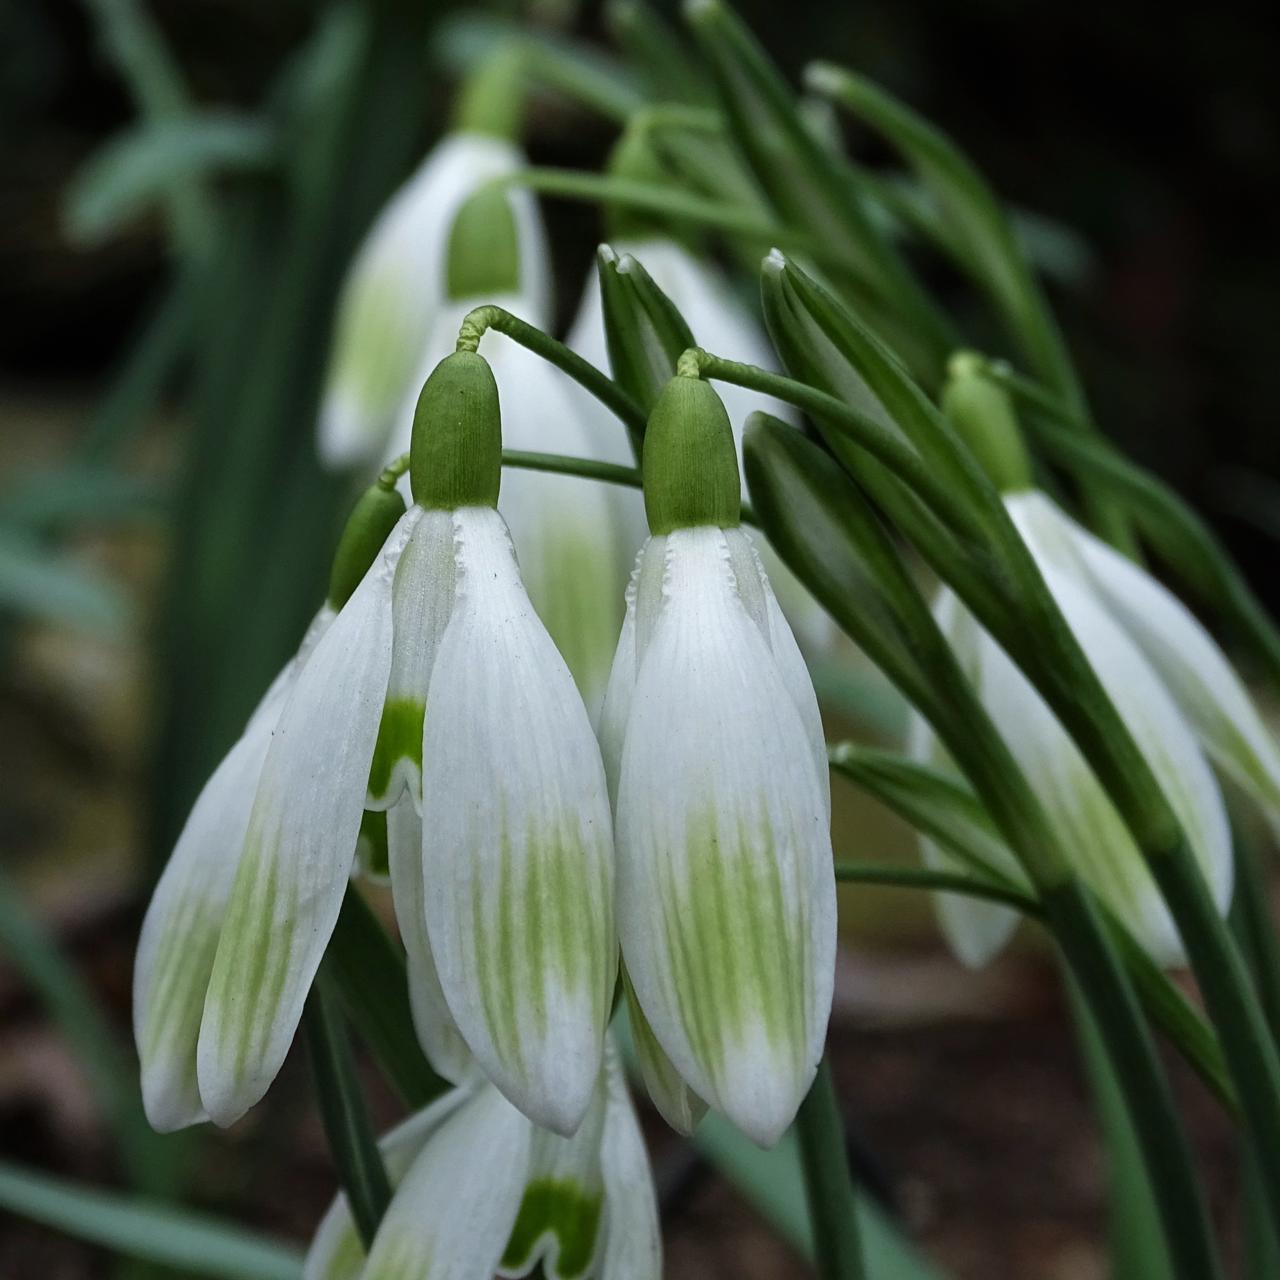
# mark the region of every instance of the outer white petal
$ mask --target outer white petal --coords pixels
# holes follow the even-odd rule
[[[623,965],[622,973],[626,994],[627,1015],[637,1062],[646,1091],[652,1103],[673,1130],[687,1136],[692,1134],[706,1113],[708,1105],[689,1088],[657,1040],[634,993],[633,987]]]
[[[392,594],[393,656],[369,777],[366,804],[372,808],[390,808],[406,793],[416,808],[421,806],[421,745],[426,693],[438,646],[453,606],[455,578],[452,543],[452,518],[446,511],[425,511],[413,505],[403,520],[410,537],[397,563]]]
[[[303,1280],[356,1280],[364,1266],[366,1254],[353,1220],[345,1194],[339,1193],[331,1203],[309,1247],[303,1270]],[[474,1088],[461,1088],[448,1091],[424,1110],[413,1115],[379,1141],[379,1149],[392,1189],[398,1186],[427,1142],[443,1124],[474,1092]]]
[[[411,1010],[418,1039],[433,1068],[447,1079],[458,1084],[473,1067],[471,1055],[457,1030],[442,991],[429,944],[425,914],[422,848],[422,824],[412,803],[405,797],[388,812],[388,848],[395,910],[401,938],[407,953]]]
[[[965,966],[975,969],[983,967],[1001,951],[1017,929],[1020,919],[1017,911],[999,904],[959,894],[937,893],[933,895],[934,909],[943,935],[954,954]],[[941,630],[947,637],[962,668],[981,691],[983,644],[990,643],[967,610],[960,606],[950,589],[942,589],[932,610]],[[907,755],[918,763],[954,770],[953,762],[939,742],[930,724],[913,709],[908,722]],[[934,841],[922,836],[919,843],[924,864],[940,870],[965,872],[969,869]],[[1011,852],[1008,866],[1000,869],[1022,874]]]
[[[559,1132],[572,1132],[585,1112],[594,1086],[616,973],[616,943],[613,920],[613,857],[607,788],[598,746],[573,680],[524,593],[505,526],[496,511],[466,507],[455,514],[458,563],[457,602],[439,649],[428,694],[424,736],[423,852],[428,930],[441,984],[459,1030],[488,1076],[532,1119]]]
[[[339,300],[330,366],[320,417],[319,446],[322,460],[337,468],[373,460],[381,452],[444,300],[448,240],[454,217],[465,200],[483,183],[524,166],[521,150],[507,141],[475,134],[457,133],[443,139],[379,215],[354,259]],[[547,290],[544,235],[531,193],[511,192],[521,247],[522,290],[544,307]]]
[[[375,1237],[360,1280],[491,1280],[498,1265],[522,1196],[528,1170],[532,1127],[494,1088],[479,1088],[448,1116],[425,1145],[399,1185]]]
[[[600,1274],[606,1280],[660,1280],[662,1273],[661,1237],[653,1181],[646,1149],[616,1050],[611,1043],[606,1045],[605,1066],[606,1108],[601,1153],[605,1195],[605,1250]]]
[[[659,611],[665,566],[665,536],[646,539],[639,552],[625,593],[626,611],[599,720],[599,738],[612,804],[615,800],[624,739],[638,670],[637,645],[637,611],[639,597],[644,596],[647,602],[646,616],[653,619]]]
[[[638,491],[574,477],[510,468],[504,471],[498,508],[511,532],[529,597],[576,680],[591,715],[599,711],[621,622],[628,563],[636,547],[630,536],[635,522],[627,510],[643,504]],[[510,448],[600,459],[626,445],[625,433],[616,422],[583,421],[568,391],[568,380],[540,357],[499,334],[485,347],[501,392],[504,444]]]
[[[647,618],[637,612],[640,666],[623,753],[616,815],[619,862],[619,926],[628,972],[655,1036],[689,1086],[756,1140],[768,1145],[789,1125],[817,1070],[830,1010],[835,952],[835,891],[826,800],[806,730],[764,637],[738,595],[723,531],[699,527],[668,535],[662,608],[645,645]]]
[[[206,1110],[215,1123],[232,1124],[268,1089],[291,1043],[312,980],[336,920],[354,858],[369,771],[391,660],[391,586],[395,562],[407,535],[404,520],[304,665],[279,719],[263,768],[210,980],[198,1049],[198,1081]]]
[[[1008,498],[1009,509],[1034,552],[1046,557],[1045,543],[1052,549],[1055,537],[1069,539],[1074,557],[1061,567],[1078,574],[1132,638],[1162,679],[1215,763],[1275,818],[1280,816],[1280,748],[1259,715],[1245,687],[1212,637],[1182,602],[1152,576],[1072,520],[1041,493],[1027,493]]]

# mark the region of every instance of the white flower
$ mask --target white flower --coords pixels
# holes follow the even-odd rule
[[[306,659],[334,618],[333,610],[326,605],[316,616],[296,657],[281,672],[250,718],[245,729],[200,793],[153,895],[143,923],[135,965],[133,992],[134,1032],[140,1059],[143,1102],[148,1119],[156,1130],[171,1131],[208,1118],[196,1079],[197,1040],[213,963],[259,779],[275,725]]]
[[[1200,739],[1202,747],[1214,764],[1258,804],[1274,825],[1280,821],[1280,748],[1260,717],[1246,689],[1209,633],[1180,601],[1151,575],[1080,526],[1043,493],[1027,491],[1009,495],[1005,504],[1042,570],[1064,577],[1091,595],[1141,652]]]
[[[335,468],[373,462],[385,448],[398,408],[422,383],[413,384],[445,298],[447,249],[455,215],[479,186],[525,167],[524,155],[513,142],[477,132],[456,132],[442,139],[382,211],[356,254],[339,298],[329,369],[319,421],[319,450],[323,462]],[[549,296],[545,237],[535,201],[530,192],[515,190],[507,193],[519,236],[522,294],[534,301],[541,317]]]
[[[758,1142],[772,1143],[790,1122],[811,1083],[822,1052],[832,997],[836,917],[825,746],[814,693],[798,649],[749,540],[740,529],[697,525],[650,538],[640,553],[600,729],[615,803],[619,928],[625,965],[653,1042],[695,1096],[721,1111]],[[650,1051],[645,1077],[658,1080],[661,1107],[684,1128],[698,1109],[672,1089],[667,1065]],[[636,1035],[644,1062],[647,1035]]]
[[[1183,948],[1173,921],[1136,845],[1092,770],[1042,698],[999,645],[979,625],[949,591],[941,593],[934,611],[986,708],[1039,799],[1078,872],[1159,963],[1174,965],[1183,962]],[[1219,790],[1188,723],[1141,652],[1094,597],[1077,582],[1042,562],[1046,583],[1183,826],[1217,905],[1224,911],[1230,899],[1233,869],[1228,823]],[[939,904],[943,930],[961,959],[974,966],[985,962],[1001,947],[1017,921],[1013,913],[1001,906],[944,897]],[[930,730],[917,718],[910,733],[911,755],[934,765],[944,759]],[[948,854],[929,844],[925,855],[931,862],[948,864]]]
[[[599,713],[620,623],[629,560],[638,541],[619,502],[639,502],[638,494],[601,482],[510,467],[503,472],[498,509],[510,528],[519,556],[522,577],[533,605],[572,672],[592,717]],[[624,430],[608,416],[584,421],[567,379],[545,360],[500,333],[485,338],[484,351],[500,386],[511,389],[503,404],[503,442],[508,448],[631,463]],[[455,350],[459,327],[467,313],[482,302],[491,302],[532,323],[541,323],[530,296],[523,294],[448,302],[439,313],[438,326],[426,350],[419,380],[398,411],[388,461],[409,448],[419,386],[437,363]]]
[[[641,239],[618,239],[611,244],[623,273],[629,270],[629,258],[638,261],[684,319],[697,343],[707,350],[766,369],[775,369],[778,363],[762,327],[717,268],[695,256],[677,241],[657,234]],[[807,650],[827,651],[837,642],[837,631],[829,616],[765,543],[760,552],[786,615],[796,629]],[[565,343],[600,369],[610,368],[599,279],[593,272],[586,285]],[[732,426],[741,471],[744,423],[752,412],[761,411],[795,424],[797,411],[778,399],[729,383],[718,387]],[[607,445],[612,431],[616,456],[601,452],[599,443],[591,456],[610,461],[630,462],[621,434],[599,403],[576,385],[569,390],[583,419],[597,427],[592,436]],[[621,492],[615,498],[622,527],[630,532],[643,526],[640,496]]]
[[[488,1280],[492,1275],[527,1276],[540,1264],[548,1280],[657,1280],[661,1273],[661,1248],[651,1176],[643,1141],[615,1053],[610,1047],[583,1123],[568,1139],[533,1126],[489,1086],[473,1076],[393,1132],[380,1145],[395,1194],[366,1258],[344,1197],[339,1196],[328,1211],[308,1253],[303,1280],[375,1280],[412,1274],[416,1280]]]

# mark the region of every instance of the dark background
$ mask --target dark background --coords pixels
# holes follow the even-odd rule
[[[1008,200],[1078,233],[1090,250],[1087,269],[1053,294],[1102,426],[1139,461],[1158,470],[1214,521],[1271,607],[1280,606],[1273,541],[1280,533],[1280,449],[1274,431],[1280,273],[1274,168],[1280,111],[1275,52],[1262,9],[1238,5],[1197,10],[865,1],[855,4],[739,4],[740,11],[788,73],[816,55],[868,72],[951,132]],[[1105,1274],[1103,1164],[1056,976],[1040,951],[1023,947],[975,979],[942,953],[924,907],[895,894],[852,911],[832,1037],[836,1074],[874,1175],[912,1235],[956,1276],[997,1280],[1090,1280]],[[30,460],[55,465],[155,303],[169,272],[161,226],[144,222],[92,251],[68,243],[59,211],[62,191],[83,160],[134,116],[129,99],[95,46],[85,7],[70,0],[0,0],[0,471],[0,488]],[[0,855],[125,1037],[129,976],[141,905],[153,729],[146,658],[133,647],[76,647],[46,635],[3,667],[0,694]],[[119,1182],[119,1169],[63,1042],[27,989],[0,966],[0,1155],[93,1183]],[[191,1201],[247,1224],[303,1240],[332,1192],[332,1175],[300,1062],[292,1058],[272,1105],[227,1137],[205,1131]],[[201,102],[254,108],[314,17],[313,5],[232,0],[158,0],[151,6]],[[800,1266],[718,1178],[685,1168],[680,1151],[651,1124],[660,1182],[669,1190],[665,1230],[670,1277],[784,1277]],[[0,1276],[78,1279],[115,1273],[102,1255],[32,1228],[0,1224]],[[598,167],[614,135],[607,121],[540,97],[526,139],[535,162]],[[1221,1116],[1180,1069],[1177,1074],[1222,1226],[1234,1225],[1235,1159]],[[586,205],[547,202],[562,321],[571,314],[601,224]],[[109,546],[106,565],[151,602],[165,548],[155,533]],[[137,452],[163,474],[180,446],[181,422],[158,422]],[[423,75],[425,132],[439,131],[451,83]],[[876,846],[903,836],[851,807],[844,820]],[[568,29],[602,42],[599,9],[587,5]],[[930,280],[957,309],[968,304],[955,279],[933,273]],[[873,165],[885,154],[852,132],[853,151]],[[375,1095],[380,1120],[394,1116],[388,1097]]]

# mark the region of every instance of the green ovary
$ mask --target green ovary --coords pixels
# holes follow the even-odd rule
[[[530,1262],[541,1240],[549,1234],[558,1242],[558,1256],[555,1274],[565,1280],[586,1275],[595,1255],[602,1209],[602,1196],[598,1193],[590,1194],[573,1182],[553,1179],[538,1179],[527,1185],[501,1265],[509,1269],[521,1268]]]
[[[722,1078],[731,1054],[760,1035],[779,1056],[802,1060],[807,1046],[807,1012],[813,995],[807,961],[808,912],[802,907],[794,917],[789,913],[773,832],[763,819],[754,831],[743,821],[727,833],[711,814],[691,818],[686,828],[687,850],[683,857],[660,856],[657,888],[662,897],[666,948],[670,959],[680,1017],[694,1054],[715,1079]]]
[[[385,703],[371,762],[368,789],[370,796],[381,799],[386,795],[396,763],[402,759],[408,759],[421,771],[422,761],[423,725],[425,709],[423,702],[411,698],[391,697]]]

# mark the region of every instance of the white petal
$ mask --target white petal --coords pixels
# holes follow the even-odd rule
[[[339,299],[330,367],[320,416],[319,447],[323,461],[339,468],[373,460],[384,447],[396,413],[408,391],[445,296],[445,268],[449,236],[456,213],[468,197],[483,183],[525,166],[521,151],[510,142],[475,134],[457,133],[443,139],[379,215],[354,259]],[[547,292],[544,236],[531,193],[515,190],[510,196],[516,217],[524,292],[543,300]]]
[[[956,957],[969,969],[983,968],[1003,949],[1018,927],[1021,918],[1015,909],[961,894],[937,893],[931,896],[941,932]],[[980,692],[984,646],[990,643],[968,611],[959,606],[953,591],[942,589],[932,610],[939,626],[948,639],[962,669]],[[955,771],[954,764],[925,718],[913,709],[908,720],[907,755],[922,764]],[[921,836],[919,842],[923,864],[939,870],[966,872],[970,869],[931,839]],[[1008,862],[996,868],[1021,879],[1023,873],[1012,852],[1002,848]]]
[[[688,1087],[657,1040],[634,993],[634,989],[623,965],[622,973],[626,994],[626,1009],[636,1058],[647,1093],[653,1104],[672,1129],[685,1136],[692,1135],[708,1109],[706,1103]]]
[[[660,1280],[662,1273],[661,1240],[653,1180],[646,1149],[616,1050],[611,1043],[606,1045],[605,1068],[607,1097],[601,1155],[605,1194],[605,1251],[600,1274],[607,1280]]]
[[[388,812],[388,846],[395,910],[401,938],[407,952],[409,989],[414,1026],[420,1043],[433,1068],[446,1079],[458,1084],[473,1067],[471,1055],[457,1030],[442,991],[429,944],[425,915],[422,850],[422,825],[412,803],[405,797]]]
[[[1245,687],[1212,637],[1182,602],[1151,575],[1073,521],[1042,494],[1028,493],[1009,500],[1009,508],[1034,553],[1044,544],[1046,529],[1070,539],[1075,559],[1065,567],[1081,576],[1150,661],[1216,764],[1274,817],[1280,816],[1280,748],[1259,715]]]
[[[698,527],[668,535],[663,603],[647,647],[642,642],[649,620],[639,610],[640,666],[623,753],[617,808],[619,926],[628,972],[655,1036],[689,1086],[761,1144],[773,1142],[790,1122],[817,1069],[830,1010],[835,951],[835,891],[826,800],[808,735],[763,636],[739,599],[722,531]]]
[[[428,694],[424,736],[423,852],[428,930],[442,988],[460,1031],[485,1072],[531,1119],[560,1132],[572,1132],[585,1112],[596,1078],[616,973],[612,849],[607,789],[599,749],[573,680],[525,596],[502,517],[489,509],[465,508],[455,514],[458,561],[457,602],[439,649]]]
[[[366,805],[383,810],[394,805],[406,793],[416,808],[421,806],[421,745],[426,693],[439,644],[453,606],[455,580],[451,514],[443,511],[426,511],[413,505],[403,521],[410,535],[396,567],[392,596],[393,652],[391,668],[369,776]]]
[[[263,768],[211,977],[198,1047],[198,1081],[207,1112],[217,1124],[232,1124],[268,1089],[291,1043],[311,982],[332,932],[354,860],[369,770],[391,659],[391,585],[395,562],[407,534],[404,520],[303,666],[278,722]]]
[[[206,1119],[196,1080],[196,1046],[209,978],[259,776],[284,695],[278,682],[200,793],[155,890],[142,927],[134,971],[133,1010],[135,1036],[141,1062],[142,1095],[149,1122],[164,1133]]]
[[[311,1243],[304,1263],[303,1280],[356,1280],[365,1262],[365,1252],[353,1220],[345,1194],[339,1193],[331,1203]],[[447,1092],[424,1110],[414,1114],[379,1141],[379,1148],[391,1188],[397,1187],[427,1142],[450,1116],[472,1095],[472,1089],[455,1089]]]
[[[365,1280],[490,1280],[497,1268],[523,1193],[529,1163],[531,1126],[495,1089],[481,1088],[471,1093],[434,1133],[403,1178],[380,1225],[361,1276]]]

